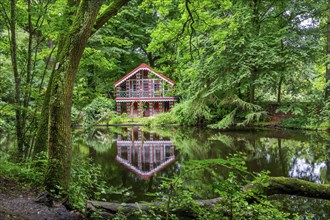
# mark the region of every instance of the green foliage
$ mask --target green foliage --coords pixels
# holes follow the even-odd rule
[[[82,119],[81,115],[81,111],[79,111],[79,110],[74,107],[76,106],[72,106],[71,113],[71,123],[72,125],[81,124]]]
[[[285,127],[294,128],[300,128],[318,130],[325,130],[330,128],[330,124],[329,117],[330,117],[329,102],[325,102],[321,104],[323,105],[318,105],[314,103],[301,103],[293,105],[292,103],[289,107],[284,109],[288,109],[288,111],[286,112],[283,108],[279,108],[279,111],[286,113],[288,112],[293,114],[295,116],[281,121],[281,125]],[[290,107],[292,106],[300,106],[298,107]]]
[[[122,194],[125,190],[120,189],[109,186],[106,182],[100,166],[95,164],[88,160],[84,160],[76,158],[73,163],[71,174],[71,181],[68,194],[69,194],[69,204],[75,209],[81,211],[85,211],[86,207],[86,200],[101,200],[105,201],[107,197],[111,194]]]
[[[209,121],[212,117],[212,116],[210,112],[210,108],[208,106],[201,102],[195,102],[192,100],[188,100],[188,101],[181,103],[175,105],[171,112],[173,113],[175,118],[180,125],[193,125],[202,124]]]
[[[12,128],[14,125],[13,123],[15,119],[15,112],[14,107],[10,104],[0,101],[0,131],[6,131]]]
[[[276,109],[276,113],[281,112],[285,113],[286,114],[290,114],[288,113],[295,115],[304,115],[304,107],[302,103],[288,103],[287,105],[283,105],[283,104],[278,108]]]
[[[263,117],[268,114],[264,111],[262,111],[260,106],[245,101],[241,99],[236,96],[229,96],[229,97],[225,99],[221,102],[220,106],[222,106],[231,107],[235,109],[233,110],[217,123],[209,126],[209,127],[214,128],[227,128],[232,125],[245,126],[250,124],[253,122],[257,122]]]
[[[19,163],[11,162],[7,154],[7,157],[1,156],[0,159],[0,176],[4,176],[15,179],[16,180],[21,183],[28,184],[35,187],[42,187],[43,185],[45,172],[46,168],[47,160],[45,159],[45,155],[40,155],[34,160],[30,160],[30,158],[27,162],[21,163]]]
[[[162,113],[150,118],[147,118],[141,121],[145,125],[154,127],[166,125],[172,125],[177,123],[177,122],[176,118],[172,112],[165,112],[167,113]]]
[[[150,219],[151,213],[154,218],[162,216],[166,219],[179,219],[182,214],[182,210],[186,211],[185,217],[189,212],[189,218],[198,219],[281,219],[292,218],[299,219],[296,214],[291,215],[278,209],[274,204],[258,194],[260,192],[244,191],[244,185],[250,181],[246,179],[247,175],[252,175],[247,172],[243,155],[236,155],[227,159],[217,159],[194,161],[184,164],[182,172],[172,178],[164,178],[159,190],[161,191],[155,195],[164,203],[156,208],[150,213],[144,213],[139,215],[149,216],[142,219]],[[203,193],[201,191],[207,192],[209,197],[219,196],[221,198],[217,204],[212,208],[208,207],[204,207],[196,204],[195,200],[200,198]],[[263,172],[259,175],[255,176],[254,183],[266,184],[268,176],[268,174]],[[213,171],[218,169],[227,169],[232,170],[225,176],[220,176]],[[208,176],[211,178],[208,184],[201,184],[200,180]],[[253,198],[257,198],[258,202],[252,203],[247,200]],[[154,211],[159,214],[155,215]]]
[[[265,2],[228,1],[214,2],[208,0],[184,2],[158,1],[143,1],[143,7],[150,13],[157,13],[161,19],[157,22],[157,27],[151,33],[152,40],[147,50],[160,56],[157,65],[165,73],[171,74],[172,78],[177,81],[176,92],[181,98],[181,103],[177,109],[176,114],[179,124],[193,125],[203,123],[215,123],[214,127],[225,128],[231,125],[246,125],[266,115],[261,109],[253,111],[241,108],[238,112],[232,107],[228,107],[222,104],[223,100],[231,99],[236,96],[243,102],[274,101],[278,98],[288,101],[322,100],[324,83],[324,59],[322,49],[325,42],[321,31],[325,26],[316,24],[302,25],[306,17],[320,21],[324,18],[323,8],[325,8],[325,2],[316,5],[308,1],[287,1]],[[230,106],[237,106],[242,103],[231,103]]]
[[[115,107],[114,101],[107,98],[101,97],[97,97],[97,98],[93,100],[90,104],[86,106],[83,110],[84,115],[83,124],[84,129],[89,129],[95,125],[102,123],[107,123],[109,118],[113,115],[115,114],[114,111],[114,105]]]

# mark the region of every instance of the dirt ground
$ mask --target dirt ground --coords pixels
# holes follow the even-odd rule
[[[37,198],[37,193],[32,190],[25,187],[11,179],[0,177],[0,219],[3,220],[76,220],[85,219],[78,213],[69,211],[62,205],[55,207],[48,207],[39,203],[35,202],[36,196]]]

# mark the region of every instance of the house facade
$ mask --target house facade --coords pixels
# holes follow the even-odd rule
[[[149,66],[145,64],[141,64],[114,84],[116,93],[116,101],[117,111],[119,114],[126,113],[131,116],[136,117],[148,117],[156,115],[160,113],[166,112],[170,110],[174,105],[176,99],[173,94],[173,89],[176,83],[160,73],[156,72]]]

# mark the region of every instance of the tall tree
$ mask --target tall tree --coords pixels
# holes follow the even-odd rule
[[[15,1],[2,2],[0,4],[0,15],[4,18],[3,21],[8,30],[8,42],[9,46],[7,50],[10,51],[12,64],[11,66],[14,78],[14,95],[15,93],[14,103],[16,111],[16,132],[18,149],[22,157],[24,152],[28,153],[27,149],[32,145],[35,126],[35,121],[37,117],[37,111],[32,107],[31,102],[35,105],[39,105],[39,94],[42,88],[48,64],[44,62],[44,56],[48,53],[48,49],[45,44],[47,34],[42,31],[46,22],[50,21],[50,19],[46,19],[49,7],[50,1],[46,1],[32,2],[31,0],[25,1]],[[46,67],[42,77],[40,73],[43,67]],[[6,65],[4,68],[8,68]]]
[[[70,121],[74,83],[79,63],[88,40],[93,33],[104,25],[111,17],[115,16],[121,7],[130,0],[116,0],[112,1],[105,11],[98,17],[98,14],[103,3],[102,0],[93,1],[91,0],[82,0],[78,6],[74,13],[74,18],[71,26],[67,34],[61,36],[59,42],[63,42],[63,47],[57,51],[58,53],[50,90],[49,111],[48,134],[48,155],[49,159],[45,182],[47,192],[58,194],[64,191],[64,195],[68,187],[71,168],[71,121]]]
[[[326,80],[325,95],[325,99],[328,99],[330,96],[330,64],[329,60],[330,56],[330,0],[328,0],[327,20],[327,49],[326,53],[327,55],[326,70],[326,74],[325,76]]]
[[[16,125],[16,133],[18,149],[19,156],[22,157],[23,153],[24,142],[23,135],[24,130],[23,129],[21,106],[20,107],[21,99],[21,82],[18,70],[17,53],[16,29],[16,0],[11,0],[10,9],[10,31],[11,37],[10,41],[11,49],[11,58],[12,62],[13,70],[15,85],[15,103]]]

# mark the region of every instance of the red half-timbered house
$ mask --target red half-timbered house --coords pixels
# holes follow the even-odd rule
[[[119,114],[126,113],[131,116],[136,117],[148,117],[156,115],[160,113],[166,112],[170,110],[174,105],[176,99],[173,94],[173,89],[176,83],[160,73],[157,72],[147,65],[146,64],[142,64],[136,68],[132,71],[116,82],[114,85],[116,89],[116,101],[117,111]]]

